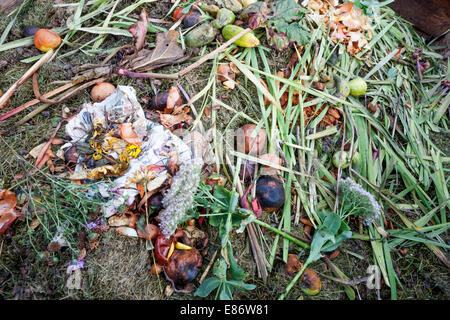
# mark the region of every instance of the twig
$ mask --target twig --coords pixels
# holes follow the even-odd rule
[[[58,100],[64,100],[70,97],[80,91],[98,82],[102,82],[106,80],[106,78],[100,78],[93,80],[75,88],[69,92],[67,92],[58,97]],[[41,112],[47,108],[52,104],[46,103],[31,112],[26,116],[16,123],[14,126],[15,127],[19,126],[25,123]]]
[[[336,191],[336,197],[334,209],[334,212],[338,212],[337,211],[339,200],[339,191],[340,181],[342,173],[342,158],[344,149],[346,134],[345,136],[346,118],[346,114],[347,113],[343,112],[344,119],[343,124],[343,133],[342,142],[340,150],[339,159],[338,174],[337,178]]]
[[[258,277],[262,278],[265,284],[267,280],[268,274],[266,267],[266,262],[264,253],[259,244],[257,236],[256,227],[255,223],[249,223],[246,228],[249,238],[250,245],[257,268],[258,273]],[[243,188],[241,184],[239,178],[237,181],[236,188],[240,197],[242,198],[244,194]],[[227,163],[230,167],[232,174],[236,174],[234,169],[228,156],[226,153],[225,158]]]
[[[206,277],[209,272],[209,271],[213,264],[217,254],[219,250],[218,248],[214,253],[207,267],[203,273],[199,281],[200,285],[204,281]]]
[[[18,80],[0,97],[0,108],[1,110],[9,99],[20,86],[29,78],[44,64],[51,58],[54,52],[51,48],[47,53],[43,56]]]
[[[320,274],[324,277],[328,279],[332,280],[336,282],[341,283],[346,285],[355,286],[360,283],[367,282],[367,280],[370,278],[368,277],[364,277],[360,279],[356,279],[352,280],[351,281],[342,279],[336,278],[323,274]]]
[[[0,116],[0,121],[1,121],[5,120],[29,107],[33,106],[39,103],[41,101],[37,99],[34,99],[12,110],[1,115]],[[64,85],[41,96],[43,98],[49,98],[62,92],[76,85],[73,83],[68,83]]]
[[[310,243],[311,241],[307,239],[305,239],[293,233],[288,231],[283,228],[281,230],[287,234],[301,241],[306,243]]]
[[[133,72],[128,70],[124,68],[120,68],[117,73],[117,74],[121,75],[125,75],[130,77],[139,78],[163,79],[177,79],[179,78],[178,74],[165,74],[148,72],[146,73]]]
[[[37,72],[33,74],[32,81],[32,86],[33,92],[38,100],[42,102],[52,104],[56,104],[63,101],[57,101],[45,98],[41,96],[39,88],[38,79],[38,70]]]
[[[43,147],[37,157],[34,165],[37,166],[38,164],[43,158],[49,148],[51,144],[53,139],[54,139],[62,124],[65,120],[61,120],[58,124],[52,135],[48,141]],[[33,175],[38,169],[36,168],[34,172],[33,170]]]

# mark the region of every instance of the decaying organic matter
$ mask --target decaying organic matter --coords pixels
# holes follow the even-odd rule
[[[74,298],[152,298],[285,299],[362,299],[445,298],[448,291],[447,212],[450,207],[447,182],[448,152],[446,135],[449,99],[448,56],[440,41],[423,38],[381,1],[305,0],[255,1],[80,1],[73,4],[45,1],[23,1],[14,12],[0,17],[0,88],[0,142],[4,151],[0,155],[0,254],[5,275],[0,273],[0,296],[7,299]],[[382,270],[375,290],[362,290],[368,262]],[[76,276],[82,272],[82,290],[73,290]],[[51,275],[51,281],[33,278],[33,274]],[[426,273],[410,272],[419,262]]]

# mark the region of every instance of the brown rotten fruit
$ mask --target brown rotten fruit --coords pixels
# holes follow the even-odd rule
[[[237,151],[239,152],[255,154],[260,154],[264,149],[266,141],[266,133],[264,129],[259,129],[259,131],[254,133],[256,125],[252,124],[247,124],[242,127],[236,131],[237,145]]]
[[[202,264],[202,258],[200,253],[197,249],[193,248],[189,250],[181,250],[175,249],[167,265],[164,270],[167,278],[169,278],[173,283],[175,290],[184,290],[188,288],[194,289],[189,285],[197,275]]]
[[[303,265],[298,259],[297,255],[295,254],[289,254],[288,256],[288,260],[285,266],[286,272],[291,276],[299,272],[303,266]]]
[[[283,206],[285,199],[285,191],[283,186],[281,182],[277,179],[272,176],[265,175],[260,177],[257,182],[256,187],[256,197],[262,209],[267,212],[272,212],[277,210]]]
[[[191,10],[184,16],[183,21],[183,23],[184,27],[189,28],[194,26],[201,22],[202,20],[201,13],[196,10]]]
[[[151,268],[151,272],[153,275],[157,275],[161,273],[163,269],[163,267],[157,263],[154,263]]]
[[[61,43],[61,39],[59,35],[55,32],[51,30],[45,29],[39,29],[34,35],[34,43],[35,45],[40,51],[45,52],[49,51],[49,50],[57,48]]]
[[[319,277],[315,271],[311,269],[306,269],[300,279],[301,288],[304,293],[308,295],[316,295],[320,292],[321,288],[321,281]]]

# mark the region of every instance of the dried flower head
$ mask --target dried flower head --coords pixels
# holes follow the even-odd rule
[[[200,179],[200,174],[203,162],[200,158],[196,158],[182,165],[177,173],[173,178],[171,187],[162,201],[164,208],[159,215],[160,219],[160,223],[159,225],[162,233],[168,238],[174,233],[177,228],[179,223],[183,221],[186,212],[192,207],[194,198]]]
[[[347,219],[350,215],[362,217],[365,225],[372,223],[381,215],[382,211],[380,204],[375,199],[374,195],[363,189],[363,187],[350,178],[349,178],[339,180],[339,192],[340,196],[339,213],[342,219]]]

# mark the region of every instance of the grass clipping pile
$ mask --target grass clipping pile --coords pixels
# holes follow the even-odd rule
[[[97,254],[91,265],[102,265],[101,257],[114,262],[123,249],[111,235],[100,236],[112,226],[119,234],[144,241],[130,244],[139,248],[136,256],[122,255],[140,261],[134,270],[137,283],[147,283],[156,274],[161,297],[175,294],[222,299],[251,296],[251,292],[274,284],[270,298],[326,295],[326,283],[342,286],[346,299],[361,299],[362,285],[374,290],[374,298],[402,296],[403,280],[398,265],[408,258],[408,249],[428,250],[445,269],[450,266],[444,250],[449,249],[447,216],[450,205],[446,164],[450,161],[431,138],[432,134],[448,131],[450,72],[442,56],[431,49],[410,25],[377,0],[370,3],[311,0],[254,1],[176,2],[170,9],[174,22],[149,17],[147,7],[156,1],[147,0],[117,9],[115,0],[93,5],[80,1],[74,13],[74,21],[54,30],[35,30],[33,42],[44,53],[26,60],[35,63],[0,97],[0,107],[8,110],[0,116],[2,122],[33,106],[40,105],[11,127],[17,128],[51,106],[60,105],[90,87],[94,103],[85,104],[70,116],[65,108],[49,140],[36,146],[27,156],[35,159],[33,168],[0,193],[0,234],[25,221],[31,231],[41,226],[49,244],[39,255],[50,266],[58,263],[57,255],[67,246],[72,256],[67,269],[69,274],[83,270],[91,252],[99,246],[110,249]],[[104,49],[101,63],[75,66],[73,76],[65,85],[40,95],[38,69],[59,55],[95,54]],[[200,67],[211,71],[195,94],[191,97],[182,85],[190,80],[185,75]],[[8,102],[16,90],[32,77],[34,99],[15,107]],[[344,253],[348,259],[359,259],[374,277],[370,284],[365,273],[347,274],[348,266],[332,262]],[[242,266],[248,267],[235,237],[246,232],[255,274],[252,278]],[[65,40],[79,33],[95,37],[74,51],[64,52]],[[12,24],[0,41],[0,52],[29,45],[33,36],[4,43]],[[115,48],[101,48],[107,34],[134,39]],[[152,98],[146,97],[139,104],[135,89],[145,81],[153,91]],[[131,296],[121,296],[120,289],[113,294],[124,299],[146,297],[152,290],[137,293],[125,285]],[[112,280],[100,272],[92,276],[109,285],[128,279]],[[90,20],[104,12],[110,12],[100,27]],[[80,288],[72,274],[67,282],[68,289]],[[286,65],[271,61],[288,52]],[[366,251],[356,253],[354,243],[364,243]],[[241,102],[247,99],[249,104],[228,103],[230,95]],[[67,139],[56,138],[63,123]],[[163,72],[182,64],[189,63],[174,73]],[[221,112],[233,115],[221,124]],[[25,160],[11,148],[12,155],[26,164]],[[282,285],[276,272],[284,268]],[[55,155],[50,148],[54,145],[62,145]],[[163,289],[160,274],[170,283]],[[141,6],[139,15],[126,17]],[[148,45],[151,33],[156,43]],[[126,80],[130,85],[112,85]],[[169,89],[160,91],[162,81]],[[200,111],[193,105],[202,102]]]

